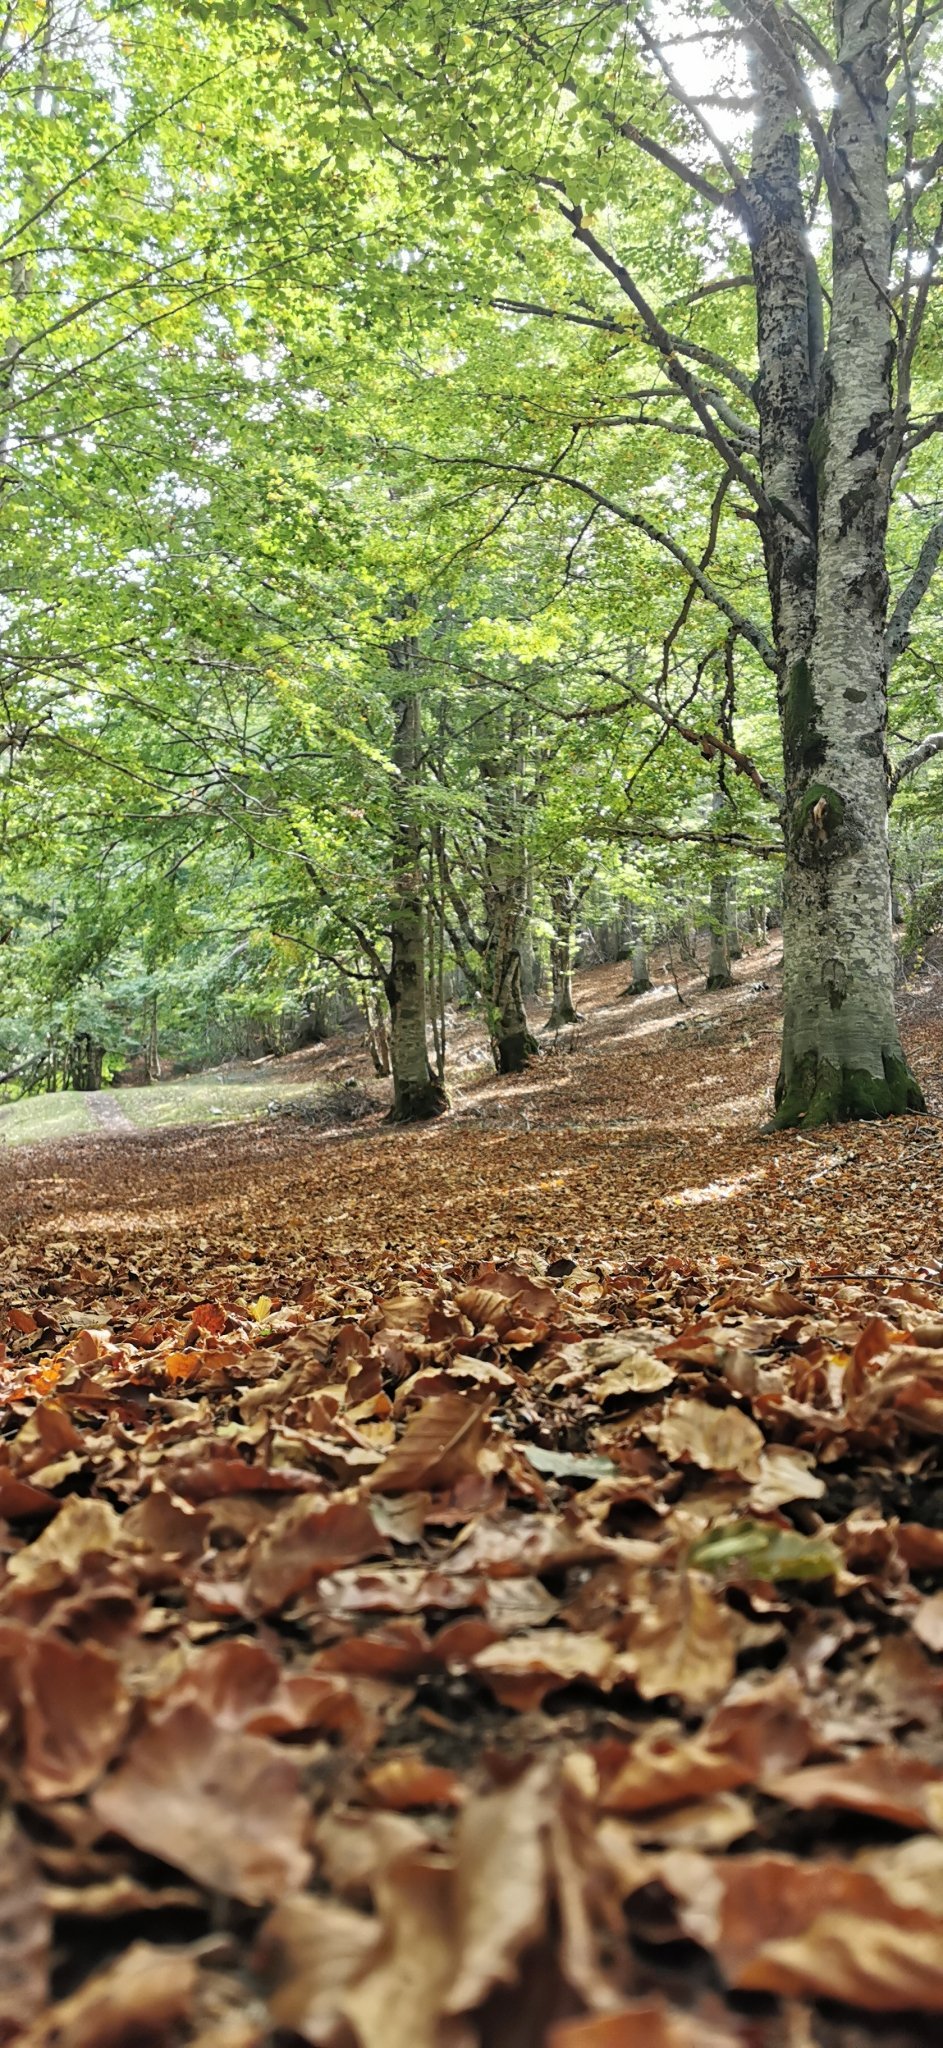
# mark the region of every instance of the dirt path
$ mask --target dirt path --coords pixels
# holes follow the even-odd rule
[[[107,1090],[86,1093],[85,1099],[90,1115],[103,1131],[116,1135],[136,1134],[137,1128],[120,1107],[112,1093]]]

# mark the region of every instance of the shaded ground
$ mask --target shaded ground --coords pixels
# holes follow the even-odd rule
[[[552,1041],[527,1075],[499,1080],[490,1068],[479,1028],[462,1020],[450,1082],[454,1111],[439,1123],[404,1131],[384,1127],[389,1085],[377,1081],[361,1048],[338,1041],[269,1066],[263,1084],[280,1113],[258,1122],[149,1130],[138,1138],[97,1137],[0,1153],[0,1235],[18,1247],[60,1236],[118,1260],[131,1254],[171,1284],[234,1274],[240,1261],[265,1269],[268,1283],[288,1290],[326,1259],[353,1274],[385,1264],[393,1271],[434,1255],[489,1258],[530,1246],[546,1254],[615,1257],[746,1253],[784,1268],[799,1259],[856,1269],[936,1260],[942,1255],[943,1161],[935,1117],[811,1134],[761,1137],[760,1127],[770,1111],[778,1041],[778,948],[770,947],[743,965],[735,990],[710,996],[691,983],[682,1009],[670,984],[640,999],[618,1001],[627,970],[622,964],[579,976],[578,999],[586,1021]],[[943,1105],[943,1038],[934,994],[903,1001],[909,1050],[932,1106]],[[135,1118],[159,1091],[127,1090],[107,1099]]]
[[[725,995],[619,1000],[624,966],[581,977],[582,1026],[560,1038],[524,1077],[497,1082],[472,1024],[461,1026],[450,1116],[413,1132],[383,1127],[384,1090],[347,1044],[278,1064],[302,1099],[264,1122],[97,1134],[0,1156],[0,1754],[11,1803],[0,1825],[0,2037],[56,2048],[654,2048],[930,2048],[943,2016],[943,1173],[936,1116],[822,1133],[761,1138],[777,1044],[776,951],[767,948]],[[938,1106],[942,1038],[934,983],[904,996],[911,1060]]]

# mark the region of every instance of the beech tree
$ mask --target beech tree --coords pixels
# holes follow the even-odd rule
[[[786,0],[721,0],[702,21],[636,0],[626,8],[418,5],[395,16],[332,12],[329,36],[303,6],[295,19],[307,63],[342,105],[359,93],[365,127],[426,178],[437,279],[446,271],[516,320],[605,334],[624,361],[655,358],[644,388],[630,391],[636,427],[694,440],[711,509],[706,551],[693,543],[691,500],[681,528],[613,490],[613,460],[600,476],[601,421],[570,412],[571,430],[552,452],[534,443],[455,455],[524,491],[570,492],[669,557],[689,589],[683,625],[713,606],[746,662],[765,671],[780,718],[784,778],[778,802],[785,847],[785,1021],[775,1109],[778,1125],[878,1116],[922,1106],[895,1024],[887,831],[888,798],[899,779],[943,745],[941,734],[925,731],[894,770],[886,754],[888,668],[906,649],[943,545],[928,478],[931,438],[942,423],[926,317],[943,243],[933,176],[943,158],[937,97],[940,11],[921,0],[841,0],[799,11]],[[717,550],[743,547],[744,528],[761,546],[766,604],[758,606],[751,571],[733,588]],[[554,211],[587,261],[580,276],[555,244],[547,220]],[[909,469],[910,498],[889,545],[889,518]],[[476,222],[474,250],[455,213],[462,207]]]

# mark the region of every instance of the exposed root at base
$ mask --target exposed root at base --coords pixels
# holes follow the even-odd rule
[[[926,1110],[922,1090],[903,1059],[895,1053],[882,1052],[883,1076],[876,1076],[866,1069],[834,1064],[811,1050],[805,1053],[786,1077],[781,1069],[776,1091],[776,1112],[767,1129],[772,1131],[796,1127],[806,1129],[851,1121],[867,1121]]]

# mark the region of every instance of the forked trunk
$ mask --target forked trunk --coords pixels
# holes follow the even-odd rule
[[[879,1116],[923,1105],[903,1056],[895,1017],[887,827],[885,613],[889,478],[884,461],[890,422],[893,353],[886,131],[887,0],[837,0],[839,88],[831,124],[832,302],[827,356],[822,358],[818,286],[807,244],[800,188],[795,112],[778,70],[756,57],[757,114],[752,181],[760,372],[758,391],[763,481],[768,504],[764,536],[781,682],[785,785],[784,1027],[775,1121],[780,1126]]]

